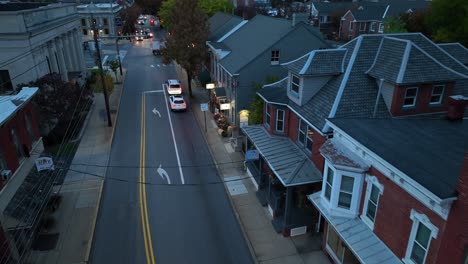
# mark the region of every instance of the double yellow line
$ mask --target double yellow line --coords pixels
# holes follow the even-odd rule
[[[145,114],[145,96],[146,95],[142,94],[141,124],[141,131],[140,154],[140,161],[139,182],[138,186],[139,186],[140,209],[141,215],[142,227],[147,264],[155,264],[155,260],[154,255],[151,234],[148,217],[146,191],[145,162],[145,133],[146,129]]]

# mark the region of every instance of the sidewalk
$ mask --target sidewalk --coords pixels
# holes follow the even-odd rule
[[[203,129],[205,125],[204,113],[201,111],[200,104],[208,102],[208,95],[205,89],[193,82],[192,86],[193,98],[190,98],[190,104],[199,124],[200,128],[203,130],[204,136],[219,173],[224,180],[229,181],[225,186],[247,242],[248,243],[255,262],[265,264],[328,264],[330,262],[321,249],[321,237],[310,233],[301,236],[293,237],[284,237],[280,234],[276,233],[271,223],[271,218],[267,208],[262,206],[256,197],[256,189],[243,167],[242,162],[245,158],[241,152],[235,152],[231,146],[228,138],[224,138],[219,135],[211,112],[206,111],[207,132],[205,133]],[[176,65],[177,73],[185,88],[187,86],[187,79],[185,73]],[[233,168],[233,164],[241,164]],[[242,178],[245,180],[231,181]]]
[[[87,263],[90,252],[103,184],[104,178],[109,157],[115,124],[123,83],[115,84],[114,91],[109,98],[109,103],[114,127],[108,127],[106,116],[104,99],[102,94],[95,94],[94,102],[83,127],[84,133],[72,163],[77,164],[94,164],[103,165],[103,167],[93,167],[73,165],[69,168],[83,173],[69,170],[59,193],[63,197],[59,207],[52,215],[56,220],[56,224],[48,232],[52,234],[60,234],[53,250],[45,251],[32,251],[29,257],[29,263],[46,264],[56,264]],[[119,80],[124,80],[126,71],[124,69],[123,76],[118,75]],[[60,186],[55,186],[55,191],[59,190]],[[92,176],[92,174],[101,176],[103,177]]]

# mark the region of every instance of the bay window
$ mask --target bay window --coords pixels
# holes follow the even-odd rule
[[[328,207],[331,214],[345,217],[349,216],[354,217],[358,215],[360,196],[362,188],[364,176],[362,173],[358,173],[335,168],[332,164],[327,161],[325,163],[325,173],[322,185],[322,197]]]

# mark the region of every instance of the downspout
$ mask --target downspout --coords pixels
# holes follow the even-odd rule
[[[379,86],[378,93],[376,98],[373,114],[373,116],[371,117],[375,118],[378,106],[379,99],[381,92],[384,80],[382,77],[379,81]]]

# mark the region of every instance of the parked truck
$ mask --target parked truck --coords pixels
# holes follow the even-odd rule
[[[153,55],[158,56],[156,55],[161,55],[161,51],[165,46],[165,42],[162,40],[154,40],[154,42],[152,44],[152,51]]]

